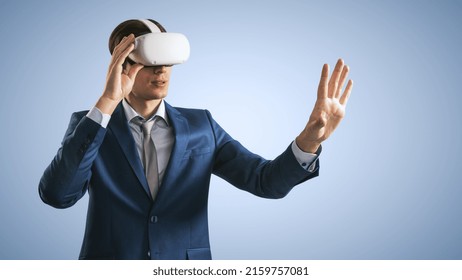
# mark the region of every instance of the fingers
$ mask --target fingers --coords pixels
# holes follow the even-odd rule
[[[322,70],[321,76],[318,88],[318,99],[327,98],[328,94],[328,80],[329,66],[328,64],[324,64]]]
[[[329,66],[325,63],[322,70],[321,79],[318,88],[318,98],[340,98],[341,93],[349,72],[349,66],[345,65],[343,59],[338,59],[337,63],[329,80]]]
[[[343,69],[344,63],[342,59],[339,59],[336,64],[331,77],[328,84],[328,96],[329,98],[333,98],[336,91],[338,87],[339,80]]]
[[[133,50],[134,49],[134,45],[135,44],[131,43],[120,53],[118,57],[116,57],[115,64],[122,66],[124,62],[128,56]]]
[[[132,43],[134,43],[135,38],[133,34],[128,35],[130,36],[125,36],[114,49],[112,55],[114,57],[115,57],[119,56],[122,51],[129,45]]]
[[[353,81],[351,80],[349,80],[347,84],[346,88],[343,94],[340,98],[340,104],[346,106],[347,103],[351,93],[353,86]]]
[[[340,78],[337,89],[336,90],[334,96],[334,98],[339,98],[345,82],[347,78],[349,71],[349,67],[346,65],[344,65]]]
[[[115,67],[122,67],[123,63],[130,53],[134,48],[134,42],[135,38],[133,34],[130,34],[130,35],[123,38],[119,44],[115,47],[112,55],[112,59],[111,63],[110,70]]]

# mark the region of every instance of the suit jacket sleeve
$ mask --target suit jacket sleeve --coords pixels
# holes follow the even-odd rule
[[[73,113],[70,123],[60,148],[51,163],[44,172],[39,184],[39,193],[42,200],[46,203],[57,208],[66,208],[71,206],[77,202],[86,192],[91,175],[91,167],[98,153],[98,149],[103,141],[106,130],[98,124],[85,116],[86,112]]]
[[[229,135],[214,121],[209,112],[207,112],[210,121],[215,135],[216,147],[216,151],[214,169],[213,173],[224,179],[240,189],[244,190],[261,197],[270,198],[281,198],[287,195],[294,186],[319,175],[319,160],[316,160],[316,165],[313,172],[309,172],[300,166],[293,153],[290,146],[280,155],[275,160],[267,160],[249,151]]]

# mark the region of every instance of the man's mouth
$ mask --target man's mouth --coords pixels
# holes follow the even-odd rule
[[[151,84],[155,85],[156,86],[165,86],[167,82],[168,81],[162,80],[153,80],[152,82],[151,80]]]

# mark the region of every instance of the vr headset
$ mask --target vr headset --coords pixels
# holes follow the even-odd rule
[[[135,38],[135,47],[128,57],[135,62],[147,66],[155,66],[180,64],[186,62],[190,54],[190,47],[188,39],[183,34],[177,33],[170,33],[162,32],[155,24],[148,20],[140,19],[140,20],[152,32]]]

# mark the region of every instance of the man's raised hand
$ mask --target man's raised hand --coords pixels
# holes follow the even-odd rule
[[[111,114],[120,101],[131,92],[137,74],[144,66],[140,64],[135,64],[128,68],[129,70],[123,68],[123,64],[128,56],[134,50],[134,44],[135,36],[132,33],[128,36],[124,37],[114,49],[108,71],[106,80],[106,84],[102,95],[95,106],[105,114]]]
[[[342,59],[339,59],[329,80],[329,66],[324,64],[318,89],[317,99],[309,120],[305,128],[296,139],[296,143],[301,150],[311,153],[315,153],[323,141],[327,139],[332,134],[343,118],[345,114],[345,109],[353,87],[353,81],[349,80],[344,91],[342,92],[343,87],[346,81],[349,71],[349,67],[345,65]]]

